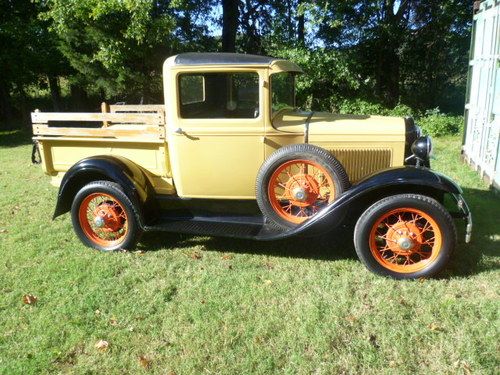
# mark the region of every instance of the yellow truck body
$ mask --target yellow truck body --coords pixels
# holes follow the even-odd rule
[[[58,186],[66,171],[79,160],[96,155],[110,155],[124,157],[141,168],[158,194],[175,195],[184,198],[238,199],[255,199],[255,179],[260,166],[270,154],[284,145],[304,143],[307,131],[308,143],[327,149],[342,163],[352,183],[383,168],[403,165],[405,156],[405,118],[345,115],[284,109],[273,115],[271,107],[271,75],[283,72],[301,73],[301,68],[288,61],[275,59],[253,62],[220,63],[217,59],[212,62],[184,63],[175,55],[165,61],[163,69],[165,103],[161,105],[103,105],[103,113],[45,113],[36,111],[32,115],[34,139],[39,145],[44,171],[52,177],[52,184]],[[179,76],[184,74],[248,73],[258,75],[258,115],[253,118],[182,118],[180,106]],[[66,127],[52,126],[52,122],[68,122],[73,121],[101,122],[102,127]]]

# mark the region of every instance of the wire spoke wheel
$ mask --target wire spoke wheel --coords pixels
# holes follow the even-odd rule
[[[322,208],[335,199],[335,186],[332,178],[325,168],[315,161],[303,159],[294,159],[286,162],[277,167],[271,176],[269,181],[268,192],[269,199],[271,206],[278,215],[289,222],[296,223],[301,223],[315,214]]]
[[[78,213],[78,217],[81,228],[84,234],[90,240],[96,244],[103,247],[110,247],[118,245],[125,240],[128,229],[128,217],[126,211],[118,199],[107,193],[96,192],[88,195],[84,198],[80,205]]]
[[[259,170],[256,181],[256,197],[258,205],[264,216],[270,224],[283,230],[287,230],[296,227],[319,212],[323,208],[328,205],[350,187],[348,175],[338,160],[328,151],[320,147],[308,144],[294,144],[281,147],[270,155],[265,161]]]
[[[440,227],[432,217],[423,211],[413,208],[398,208],[385,213],[376,220],[371,230],[369,238],[369,247],[372,254],[376,261],[380,263],[385,268],[398,273],[412,273],[423,269],[436,260],[441,250],[442,244],[442,233]]]

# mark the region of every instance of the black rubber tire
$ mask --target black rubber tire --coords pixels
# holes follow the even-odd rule
[[[434,199],[427,196],[415,194],[401,194],[387,197],[380,200],[369,207],[361,216],[357,222],[354,232],[354,243],[356,252],[359,258],[368,270],[380,275],[387,276],[397,279],[407,279],[428,278],[434,276],[445,268],[456,245],[456,228],[452,218],[444,206]],[[424,268],[415,272],[409,273],[400,273],[386,268],[375,259],[370,250],[369,243],[370,233],[374,224],[381,216],[390,211],[402,207],[414,208],[422,211],[431,216],[439,227],[442,235],[442,245],[439,253],[436,259]]]
[[[95,181],[84,186],[76,195],[72,203],[71,212],[72,223],[75,232],[81,241],[87,246],[104,252],[120,250],[124,249],[129,250],[133,249],[136,245],[142,234],[142,230],[139,221],[138,209],[127,196],[120,185],[114,182],[106,181]],[[83,231],[79,219],[79,212],[80,206],[85,198],[90,194],[99,192],[108,194],[116,198],[125,210],[128,218],[128,230],[123,239],[120,243],[109,247],[104,247],[91,240]]]
[[[335,191],[338,196],[350,187],[349,177],[341,164],[331,153],[320,147],[308,144],[294,144],[282,147],[269,156],[269,157],[262,165],[258,173],[256,183],[256,196],[258,205],[264,216],[277,226],[283,229],[287,229],[295,227],[300,224],[290,222],[278,215],[272,207],[267,192],[271,177],[274,172],[279,166],[288,161],[299,158],[313,161],[319,163],[330,175],[335,186]]]

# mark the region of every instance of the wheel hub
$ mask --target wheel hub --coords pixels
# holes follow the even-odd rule
[[[94,218],[94,224],[97,228],[101,228],[104,227],[105,223],[104,217],[98,216]]]
[[[418,251],[423,240],[420,229],[414,223],[410,222],[400,222],[393,225],[388,229],[387,233],[388,245],[391,250],[395,253],[402,254],[406,254]]]
[[[397,242],[397,243],[402,250],[406,251],[412,249],[414,245],[413,241],[408,237],[400,237]]]
[[[112,204],[105,202],[97,206],[94,212],[94,216],[95,216],[93,221],[95,226],[102,229],[106,231],[115,232],[119,230],[123,227],[123,219],[120,215],[121,211],[120,207],[116,207]]]
[[[308,196],[308,194],[306,190],[302,188],[298,187],[293,190],[292,194],[295,200],[302,202],[306,201]]]
[[[301,207],[307,207],[315,203],[318,198],[319,194],[319,188],[318,183],[313,176],[306,174],[297,174],[290,177],[286,185],[286,189],[289,200],[295,205]]]

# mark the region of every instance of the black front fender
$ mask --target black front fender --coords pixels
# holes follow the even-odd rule
[[[426,168],[419,168],[411,166],[392,168],[370,175],[351,187],[332,203],[310,219],[292,230],[277,234],[264,235],[261,239],[275,239],[284,238],[296,235],[312,236],[326,232],[338,226],[351,208],[363,200],[375,201],[389,195],[411,192],[434,196],[445,193],[462,194],[462,189],[451,179],[439,173]]]
[[[113,156],[94,156],[82,160],[73,165],[65,174],[60,185],[56,207],[53,217],[54,218],[69,211],[74,197],[83,186],[93,181],[102,180],[108,180],[118,183],[123,189],[128,198],[139,208],[141,224],[144,223],[143,213],[145,209],[149,210],[150,202],[154,200],[154,191],[145,175],[138,166],[126,158]]]

